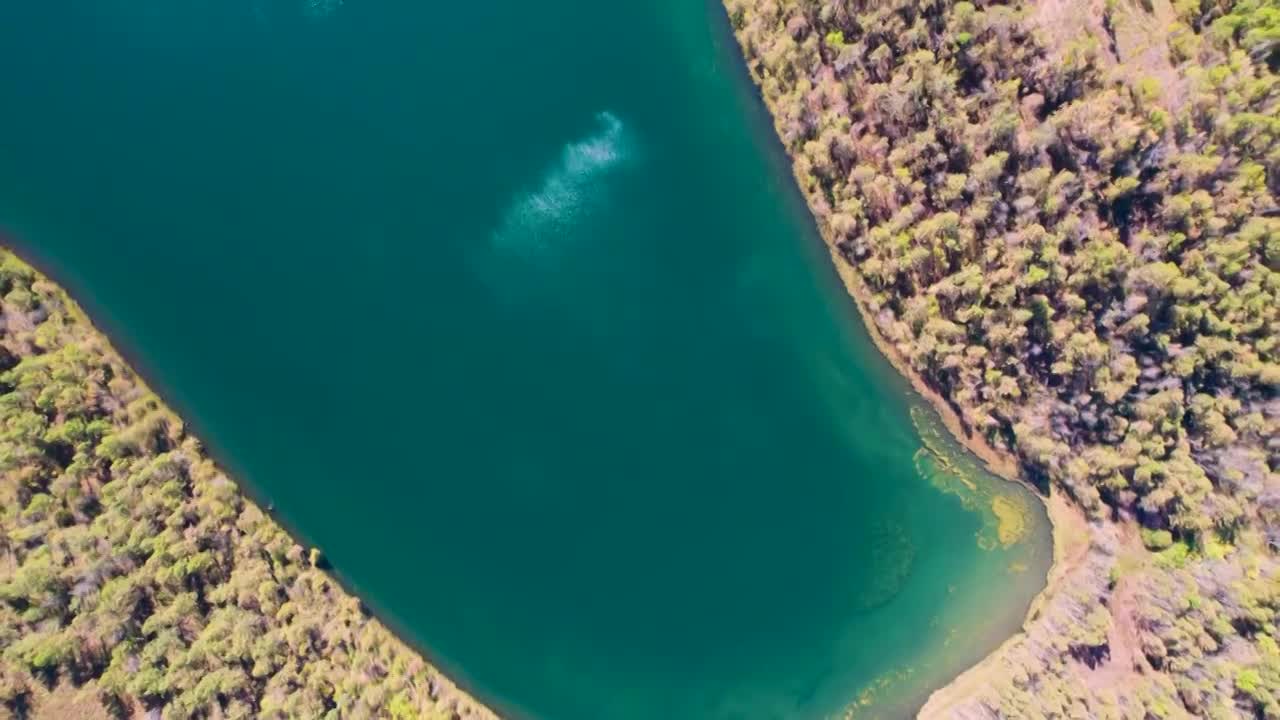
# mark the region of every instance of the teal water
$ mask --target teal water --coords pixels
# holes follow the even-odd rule
[[[506,714],[543,720],[820,718],[838,713],[869,687],[867,715],[899,716],[1010,634],[1042,583],[1050,552],[1045,515],[1025,491],[971,469],[959,485],[920,449],[931,418],[870,343],[812,227],[715,5],[698,0],[429,3],[419,0],[88,0],[81,2],[0,2],[0,220],[33,258],[69,287],[165,397],[189,418],[218,457],[307,542],[323,548],[341,578],[405,636],[471,690]],[[1032,531],[1008,548],[995,540],[989,501],[998,495],[1024,509]]]

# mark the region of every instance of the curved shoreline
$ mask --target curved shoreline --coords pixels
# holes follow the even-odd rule
[[[918,718],[944,718],[953,707],[973,695],[975,690],[986,682],[987,673],[992,672],[1006,651],[1026,636],[1029,624],[1033,622],[1053,596],[1068,584],[1068,579],[1082,566],[1089,548],[1089,536],[1079,537],[1086,520],[1081,510],[1073,505],[1060,494],[1054,494],[1047,498],[1041,498],[1046,506],[1052,527],[1054,556],[1044,588],[1035,597],[1025,616],[1020,630],[1007,638],[986,656],[946,684],[932,692],[918,714]]]
[[[882,355],[938,415],[953,438],[982,462],[990,472],[1006,481],[1025,487],[1045,508],[1052,537],[1053,556],[1043,588],[1037,593],[1023,618],[1020,630],[1007,638],[976,664],[930,694],[918,717],[938,717],[937,704],[945,704],[951,693],[963,693],[960,689],[972,678],[979,678],[986,667],[995,661],[1004,649],[1024,635],[1029,624],[1054,594],[1064,586],[1066,579],[1079,564],[1088,545],[1087,537],[1082,548],[1071,537],[1085,521],[1082,511],[1057,493],[1046,494],[1021,473],[1016,458],[1010,453],[995,447],[982,438],[968,431],[955,409],[910,366],[896,349],[880,334],[866,305],[865,290],[854,268],[839,252],[820,223],[815,223],[831,256],[832,263],[856,307],[870,338]]]
[[[1006,481],[1025,487],[1045,508],[1052,538],[1053,556],[1043,587],[1033,599],[1020,624],[1020,630],[1007,638],[980,660],[944,685],[932,691],[919,713],[919,717],[936,717],[940,705],[972,678],[976,677],[1009,646],[1025,636],[1028,626],[1081,562],[1088,547],[1087,535],[1082,546],[1078,534],[1086,520],[1080,509],[1051,489],[1048,495],[1023,475],[1013,454],[992,445],[983,438],[968,431],[956,410],[909,365],[897,349],[882,336],[869,309],[866,289],[854,266],[842,256],[823,223],[814,214],[801,188],[803,179],[782,142],[776,112],[762,92],[746,61],[747,51],[733,30],[728,11],[722,0],[709,0],[720,8],[719,23],[737,50],[737,64],[749,82],[753,97],[769,118],[773,145],[790,173],[795,196],[802,202],[815,230],[871,341],[892,367],[937,414],[952,437],[982,462],[991,473]]]
[[[1008,481],[1024,485],[1045,504],[1054,534],[1054,561],[1049,571],[1049,582],[1037,595],[1027,613],[1028,620],[1054,588],[1054,578],[1067,573],[1060,567],[1058,529],[1064,524],[1056,515],[1052,499],[1043,497],[1037,488],[1018,473],[1016,460],[1008,453],[994,447],[980,437],[966,432],[956,411],[914,371],[882,335],[866,305],[865,291],[854,269],[839,253],[822,223],[815,221],[806,201],[805,206],[840,278],[876,348],[889,363],[936,412],[954,438],[983,462],[993,473]],[[153,380],[157,376],[126,343],[117,343],[110,339],[119,335],[102,331],[83,307],[94,307],[91,301],[82,304],[76,297],[89,297],[84,293],[71,294],[73,286],[66,283],[17,236],[0,232],[0,245],[11,248],[14,254],[65,290],[74,314],[134,371],[141,386],[152,389],[158,386]],[[182,411],[177,413],[204,445],[208,456],[220,467],[232,470],[229,475],[248,499],[261,508],[270,507],[264,494],[244,473],[235,471],[228,454],[206,440],[210,435],[205,433],[195,414]],[[391,630],[392,634],[444,674],[455,687],[474,698],[473,684],[460,681],[466,674],[440,664],[405,632],[402,625],[368,604],[371,616]],[[300,544],[310,547],[305,535],[278,513],[270,512],[269,516]],[[364,600],[358,588],[336,568],[327,572],[348,594]],[[775,126],[773,140],[796,181],[795,168],[777,136]],[[978,669],[1008,643],[1017,638],[1010,637],[975,667],[965,671],[965,675]],[[155,393],[166,405],[181,410],[181,406],[173,401],[171,393]],[[753,82],[754,95],[773,119],[772,111]],[[961,681],[963,675],[930,695],[929,701]],[[718,18],[733,37],[722,4]],[[796,200],[805,202],[798,185],[793,185]],[[520,717],[517,712],[503,716]]]
[[[247,504],[251,504],[271,522],[279,526],[294,543],[312,551],[321,550],[274,508],[261,491],[230,463],[223,461],[228,456],[206,440],[199,424],[191,419],[193,415],[176,410],[168,395],[156,392],[151,373],[144,372],[136,354],[121,349],[108,333],[99,328],[78,298],[83,293],[75,293],[39,257],[39,253],[31,251],[18,234],[0,226],[0,258],[7,254],[33,270],[35,274],[56,286],[71,320],[84,327],[87,334],[101,343],[106,355],[114,354],[133,376],[133,381],[139,389],[155,398],[163,410],[167,411],[180,421],[199,442],[202,454],[233,483]],[[334,581],[342,593],[358,601],[366,617],[383,628],[391,637],[417,656],[432,670],[443,689],[439,697],[458,704],[453,710],[466,720],[497,720],[501,717],[520,718],[519,714],[512,712],[500,715],[492,709],[493,701],[480,701],[472,683],[467,682],[465,674],[439,661],[401,628],[401,624],[371,604],[351,581],[326,561],[323,567],[324,574]]]

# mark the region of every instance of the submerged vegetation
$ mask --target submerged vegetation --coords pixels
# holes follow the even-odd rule
[[[467,697],[394,636],[325,572],[319,551],[303,549],[211,462],[180,420],[145,387],[61,290],[5,250],[0,253],[0,717],[327,718],[492,718],[492,714]]]
[[[839,261],[851,265],[851,288],[874,333],[955,412],[971,439],[1010,454],[1041,491],[1067,496],[1089,519],[1088,549],[1066,565],[1020,636],[984,665],[982,679],[937,696],[925,712],[973,717],[1280,717],[1280,446],[1280,210],[1275,199],[1280,182],[1280,5],[1273,0],[1179,0],[1175,3],[1108,0],[1098,13],[1079,0],[1014,3],[953,1],[726,0],[729,17],[813,212]],[[995,500],[998,542],[1017,531],[1011,508]]]
[[[1032,528],[1033,500],[1009,486],[999,486],[983,479],[989,472],[973,454],[965,451],[950,435],[934,413],[921,406],[913,406],[911,412],[912,421],[924,445],[915,456],[917,471],[939,490],[957,497],[965,508],[983,517],[983,524],[977,534],[977,544],[986,551],[999,547],[1007,548],[1026,539]]]
[[[862,589],[856,605],[860,611],[868,611],[886,604],[898,595],[910,574],[915,562],[916,550],[906,529],[894,522],[880,521],[872,526],[868,545],[868,553],[872,561],[871,583]]]

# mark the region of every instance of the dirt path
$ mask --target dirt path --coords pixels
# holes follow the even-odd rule
[[[1130,683],[1134,675],[1152,671],[1141,646],[1141,640],[1137,620],[1137,579],[1134,572],[1118,574],[1116,584],[1108,599],[1108,608],[1111,618],[1111,625],[1108,631],[1109,656],[1106,661],[1091,669],[1081,665],[1080,671],[1090,689],[1096,692],[1110,688],[1122,688]],[[1138,558],[1140,563],[1146,554],[1135,526],[1127,525],[1121,528],[1122,546],[1116,562],[1122,566],[1128,558]]]

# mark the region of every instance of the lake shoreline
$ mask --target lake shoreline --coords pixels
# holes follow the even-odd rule
[[[825,249],[873,344],[894,369],[937,414],[952,437],[976,457],[995,475],[1008,482],[1024,486],[1044,506],[1050,526],[1053,556],[1043,588],[1035,595],[1021,622],[1019,631],[1006,638],[986,656],[941,687],[932,691],[920,711],[921,717],[930,714],[932,709],[952,695],[962,693],[961,686],[981,677],[1008,647],[1026,634],[1031,623],[1055,594],[1067,585],[1067,579],[1082,566],[1088,547],[1088,536],[1081,537],[1081,529],[1087,522],[1082,510],[1058,493],[1046,494],[1022,473],[1017,459],[1011,452],[996,447],[982,437],[970,432],[953,406],[919,374],[881,333],[868,306],[870,299],[864,283],[851,263],[843,257],[826,226],[817,217],[799,189],[803,183],[792,158],[781,141],[781,129],[777,124],[777,112],[764,95],[749,66],[747,48],[743,47],[722,0],[711,0],[719,6],[722,26],[737,48],[740,67],[750,82],[753,97],[767,113],[772,124],[772,141],[786,162],[791,177]]]
[[[1077,574],[1084,572],[1091,540],[1084,513],[1060,493],[1056,493],[1047,498],[1043,498],[1052,527],[1053,541],[1053,559],[1045,586],[1035,597],[1024,618],[1020,630],[1007,638],[987,655],[943,686],[932,691],[918,714],[918,718],[946,718],[950,710],[976,693],[976,689],[986,685],[991,674],[1006,672],[999,664],[1009,649],[1029,635],[1031,626],[1057,593],[1072,584]]]
[[[1043,588],[1037,593],[1023,618],[1020,630],[1007,638],[980,661],[943,686],[931,692],[921,712],[921,717],[929,716],[930,708],[939,699],[947,697],[972,677],[980,678],[985,669],[999,657],[1003,650],[1026,633],[1029,625],[1053,595],[1066,585],[1066,581],[1083,559],[1083,554],[1075,551],[1076,542],[1069,551],[1064,542],[1072,531],[1086,522],[1082,511],[1057,493],[1046,495],[1020,471],[1016,458],[1009,452],[995,447],[984,438],[968,431],[956,410],[912,368],[901,355],[880,333],[866,304],[865,288],[854,267],[841,254],[822,225],[818,223],[819,232],[831,256],[832,262],[856,308],[873,343],[890,364],[928,404],[938,415],[951,436],[968,451],[981,460],[990,472],[1008,482],[1024,486],[1045,508],[1052,537],[1053,558]]]
[[[60,292],[65,312],[73,322],[83,326],[86,335],[100,342],[105,356],[115,355],[131,373],[133,383],[143,392],[156,398],[162,407],[178,419],[200,443],[201,454],[226,474],[248,503],[253,505],[273,523],[279,526],[292,541],[306,548],[324,552],[274,508],[274,503],[227,460],[229,455],[208,442],[199,424],[192,420],[193,414],[176,410],[168,394],[156,392],[153,373],[147,372],[139,354],[130,352],[126,344],[112,341],[113,335],[102,330],[85,307],[92,307],[92,301],[81,300],[87,293],[73,293],[74,286],[65,282],[42,257],[25,242],[20,234],[0,226],[0,257],[7,254],[33,270],[37,276],[53,284]],[[445,702],[455,702],[462,717],[472,720],[518,720],[523,716],[517,712],[496,712],[493,708],[501,705],[490,700],[483,700],[465,674],[451,665],[441,662],[403,629],[403,624],[379,609],[341,571],[326,561],[321,566],[325,575],[332,579],[342,592],[359,602],[365,617],[382,626],[395,639],[435,671],[434,681],[439,687],[439,696]]]

